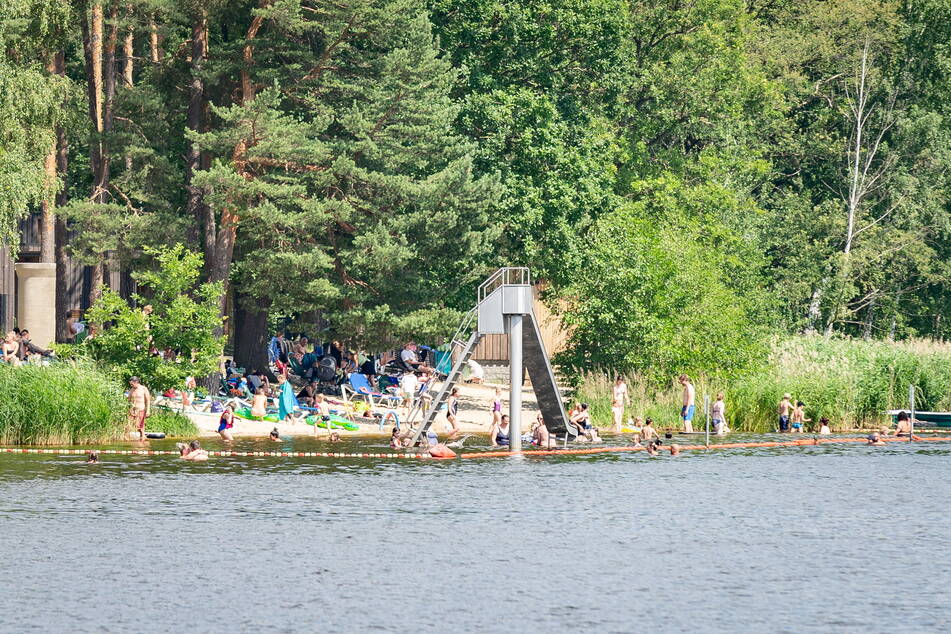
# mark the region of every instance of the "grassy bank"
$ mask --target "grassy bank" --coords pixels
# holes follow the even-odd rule
[[[192,420],[185,416],[179,413],[164,407],[155,407],[147,420],[146,427],[147,431],[152,432],[161,432],[170,437],[194,437],[200,434],[199,430]]]
[[[120,437],[125,423],[126,404],[119,384],[89,364],[58,363],[50,366],[26,365],[17,368],[0,363],[0,441],[4,444],[78,444],[105,441]]]
[[[915,385],[918,410],[951,410],[951,344],[922,340],[895,343],[815,337],[794,337],[775,342],[765,367],[756,372],[729,380],[696,379],[699,422],[703,423],[702,398],[722,390],[726,396],[728,418],[733,429],[756,432],[772,431],[776,426],[776,405],[785,392],[806,403],[807,417],[816,421],[823,416],[830,418],[834,430],[876,426],[889,422],[884,411],[907,407],[909,385]],[[653,417],[659,427],[677,427],[682,389],[672,381],[669,386],[650,385],[635,375],[627,378],[631,400],[630,414]],[[591,403],[595,422],[600,425],[610,425],[610,399],[612,379],[603,375],[585,376],[577,392],[578,399]]]

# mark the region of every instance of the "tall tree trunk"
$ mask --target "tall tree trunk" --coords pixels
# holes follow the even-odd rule
[[[91,0],[89,12],[83,12],[82,26],[88,86],[88,107],[92,126],[93,138],[90,143],[90,160],[93,177],[91,200],[95,203],[105,203],[108,199],[108,183],[109,179],[108,156],[104,140],[106,108],[103,81],[103,23],[104,19],[102,0]],[[88,300],[91,305],[101,297],[104,271],[104,255],[100,254],[97,261],[93,266]],[[112,76],[114,91],[114,70]],[[114,62],[114,46],[112,56]]]
[[[863,339],[870,340],[872,336],[874,322],[875,300],[871,299],[866,309],[866,313],[863,328]]]
[[[45,158],[44,165],[48,190],[49,192],[41,204],[40,243],[40,262],[47,263],[55,262],[55,216],[54,211],[56,204],[56,196],[52,193],[57,177],[57,156],[58,136],[53,139],[50,150]],[[52,55],[47,68],[50,73],[62,75],[63,64],[63,54],[60,50]]]
[[[186,212],[194,221],[190,233],[194,243],[200,241],[204,255],[205,277],[211,279],[216,247],[216,225],[214,215],[209,206],[204,203],[202,189],[192,184],[194,174],[202,168],[202,156],[198,143],[190,143],[186,155],[186,187],[187,193]],[[207,14],[200,10],[194,21],[192,28],[191,63],[191,79],[189,85],[189,98],[186,122],[189,129],[196,132],[203,131],[205,105],[204,86],[201,71],[208,54]]]
[[[150,55],[151,62],[154,64],[158,64],[160,60],[160,53],[158,27],[153,16],[149,21],[149,33]]]
[[[56,265],[56,283],[55,300],[56,322],[56,341],[65,342],[70,335],[67,329],[66,318],[66,312],[74,307],[69,305],[69,287],[68,283],[69,267],[69,259],[66,250],[68,236],[67,231],[66,219],[57,215],[54,220],[54,257]],[[57,126],[56,133],[56,165],[58,173],[65,181],[68,167],[68,143],[65,130],[62,126]],[[55,72],[60,75],[65,73],[65,59],[64,52],[60,51],[55,58],[56,64]],[[68,193],[65,185],[57,194],[55,202],[57,207],[63,207],[68,201]]]
[[[127,28],[123,43],[123,56],[124,60],[123,67],[123,79],[126,87],[130,88],[133,86],[134,68],[134,27],[131,23]],[[130,4],[128,11],[130,20],[134,19],[133,9]]]
[[[267,350],[267,319],[270,302],[257,300],[248,296],[236,293],[234,299],[234,322],[235,334],[234,357],[236,364],[249,370],[261,370],[270,374]]]
[[[221,219],[217,229],[214,255],[210,269],[209,281],[222,281],[227,289],[238,225],[240,221],[237,205],[226,204],[221,214]],[[256,88],[249,71],[253,65],[254,41],[263,23],[264,17],[259,13],[253,18],[246,34],[246,42],[242,50],[241,88],[237,104],[245,106],[255,99]],[[240,139],[235,147],[232,156],[232,162],[237,172],[249,180],[254,177],[247,171],[246,154],[249,145],[246,139]],[[270,5],[272,0],[259,0],[258,8],[264,8]],[[225,308],[225,299],[223,294],[220,309],[223,316]]]

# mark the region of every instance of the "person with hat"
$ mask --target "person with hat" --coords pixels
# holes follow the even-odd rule
[[[789,432],[790,426],[789,428],[790,411],[792,407],[791,398],[791,394],[785,393],[778,405],[779,427],[779,433],[785,433]]]

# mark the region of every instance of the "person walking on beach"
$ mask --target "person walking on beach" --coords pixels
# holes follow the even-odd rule
[[[791,394],[787,393],[783,395],[783,397],[778,406],[779,426],[779,433],[787,433],[789,430],[789,425],[790,411],[792,406],[791,399]]]
[[[459,388],[453,388],[450,394],[447,404],[447,420],[451,426],[451,430],[448,436],[449,440],[455,439],[460,434],[457,417],[458,411],[458,404]]]
[[[622,423],[625,405],[628,403],[628,392],[626,384],[622,377],[619,374],[613,387],[612,401],[613,429],[614,433],[620,433],[622,429]]]
[[[695,412],[695,389],[687,374],[680,374],[679,381],[683,388],[683,405],[680,417],[683,423],[683,431],[686,433],[693,433],[692,422]]]
[[[145,421],[150,414],[151,404],[151,396],[148,389],[141,383],[138,377],[134,376],[129,379],[130,390],[127,397],[130,404],[129,416],[129,420],[135,431],[136,428],[139,434],[140,440],[145,440]]]
[[[725,418],[725,409],[724,394],[720,392],[716,395],[716,399],[711,408],[711,415],[713,428],[716,435],[725,435],[729,430],[726,425]]]

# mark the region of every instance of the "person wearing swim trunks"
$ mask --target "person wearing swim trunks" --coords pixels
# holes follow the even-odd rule
[[[145,421],[150,414],[151,402],[151,396],[147,388],[142,385],[138,377],[134,376],[129,379],[130,390],[127,397],[130,404],[129,417],[129,421],[134,430],[138,430],[140,440],[145,440],[145,431],[144,433]]]
[[[695,412],[695,389],[687,374],[680,374],[679,381],[683,388],[683,404],[680,416],[683,423],[683,431],[686,433],[693,433],[692,422]]]
[[[811,419],[806,419],[804,409],[805,405],[802,401],[798,401],[794,409],[790,420],[793,433],[803,433],[804,424],[811,421]]]
[[[628,403],[628,392],[626,384],[620,374],[616,379],[612,392],[612,402],[613,430],[616,433],[620,433],[622,429],[622,423],[625,405]]]
[[[783,395],[783,397],[778,406],[779,426],[779,433],[785,433],[789,432],[789,418],[792,405],[791,400],[791,394],[787,393]]]

